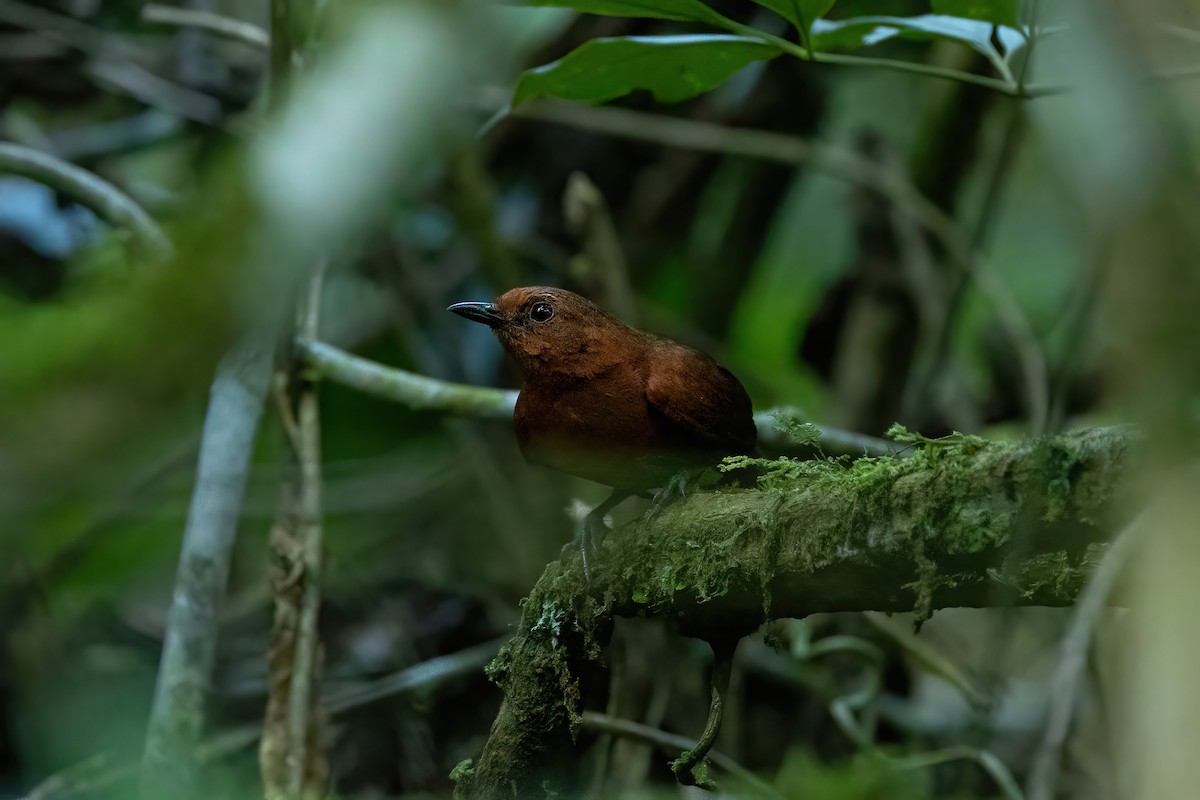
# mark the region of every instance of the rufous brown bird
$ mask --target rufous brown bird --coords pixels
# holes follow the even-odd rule
[[[604,530],[603,516],[628,496],[666,485],[675,475],[719,463],[726,455],[755,454],[757,433],[750,399],[740,380],[705,353],[664,338],[633,329],[583,297],[562,289],[538,286],[511,289],[493,302],[464,302],[451,305],[448,311],[490,326],[524,378],[514,412],[517,442],[528,461],[553,467],[614,488],[612,496],[589,514],[584,527],[585,556]]]

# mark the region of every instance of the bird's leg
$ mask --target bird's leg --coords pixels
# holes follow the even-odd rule
[[[669,478],[667,483],[655,493],[648,516],[651,520],[655,517],[673,500],[681,499],[686,495],[689,485],[690,474],[688,470],[682,470]]]
[[[671,767],[679,783],[685,785],[692,785],[715,792],[715,783],[707,777],[707,769],[703,763],[717,737],[723,717],[723,707],[728,690],[736,641],[731,642],[713,642],[714,660],[711,682],[711,694],[709,712],[704,730],[697,744],[685,752],[672,763]]]
[[[590,563],[598,554],[599,543],[608,530],[604,520],[608,512],[626,499],[639,493],[633,490],[615,488],[609,497],[593,509],[583,518],[576,531],[576,543],[580,551],[585,578],[590,581]],[[568,545],[563,547],[562,556],[567,554]]]

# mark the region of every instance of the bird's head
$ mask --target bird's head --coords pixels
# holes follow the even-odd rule
[[[468,319],[488,325],[525,376],[536,374],[560,374],[566,376],[586,377],[608,367],[617,359],[621,345],[635,332],[585,298],[567,290],[539,286],[516,288],[508,291],[492,302],[464,302],[451,305],[448,310]]]

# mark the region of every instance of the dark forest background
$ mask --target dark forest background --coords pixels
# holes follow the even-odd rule
[[[274,361],[246,480],[201,733],[200,772],[208,793],[260,794],[259,755],[280,564],[305,461],[295,426],[317,413],[322,510],[320,591],[321,774],[334,797],[449,797],[455,764],[478,755],[502,697],[482,670],[519,618],[519,602],[572,535],[571,506],[600,502],[604,488],[524,464],[507,422],[388,402],[310,373],[290,343],[298,316],[318,317],[318,339],[371,360],[449,382],[515,388],[519,380],[490,333],[444,311],[452,301],[490,299],[514,285],[550,284],[583,293],[633,324],[707,350],[742,378],[759,410],[786,407],[828,427],[882,438],[895,422],[932,439],[960,432],[1004,440],[1111,422],[1137,422],[1179,459],[1152,460],[1145,483],[1164,486],[1192,461],[1196,408],[1194,159],[1199,121],[1200,18],[1191,3],[888,0],[532,3],[540,8],[459,3],[184,2],[182,9],[245,23],[222,33],[138,1],[0,0],[0,139],[94,172],[149,214],[141,222],[81,195],[71,176],[33,179],[19,156],[0,156],[0,430],[0,797],[116,797],[135,792],[214,372],[236,342],[252,341]],[[790,798],[1136,797],[1145,790],[1140,752],[1195,752],[1196,732],[1152,715],[1190,706],[1188,629],[1142,625],[1121,610],[1101,617],[1079,683],[1056,790],[1033,780],[1072,609],[941,610],[915,633],[910,615],[830,614],[777,622],[740,649],[718,750]],[[656,620],[620,620],[609,655],[613,682],[588,707],[694,740],[705,721],[709,651]],[[583,728],[574,779],[592,798],[676,796],[671,750]],[[1194,559],[1171,550],[1180,574],[1146,573],[1169,607],[1195,607]],[[696,7],[712,9],[743,32],[707,23]],[[1176,528],[1195,531],[1193,508],[1183,504]]]

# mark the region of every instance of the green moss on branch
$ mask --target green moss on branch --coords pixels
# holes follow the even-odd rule
[[[947,606],[1062,605],[1071,603],[1105,547],[1134,436],[1125,428],[1095,428],[1055,437],[1005,443],[964,436],[923,443],[910,458],[890,457],[852,462],[771,461],[758,489],[728,489],[694,494],[664,509],[657,517],[620,528],[608,536],[588,584],[578,558],[549,565],[526,601],[518,633],[493,664],[492,675],[505,692],[505,702],[473,774],[458,782],[459,798],[539,797],[555,763],[569,750],[588,681],[593,677],[615,616],[657,616],[673,620],[684,633],[713,641],[749,634],[768,619],[832,611],[916,611],[922,616]]]

